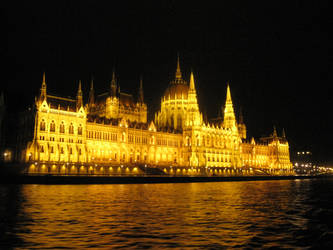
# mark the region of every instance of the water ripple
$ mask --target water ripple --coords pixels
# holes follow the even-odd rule
[[[233,182],[229,183],[158,184],[118,185],[38,185],[0,186],[1,201],[0,206],[0,228],[3,232],[0,237],[0,247],[46,249],[96,248],[100,249],[121,248],[184,248],[207,249],[242,248],[291,248],[298,249],[321,248],[332,248],[333,226],[329,219],[333,213],[333,194],[324,190],[333,190],[333,179],[325,180]]]

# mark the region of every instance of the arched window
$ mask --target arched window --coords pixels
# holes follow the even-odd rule
[[[74,134],[74,127],[72,123],[71,123],[69,127],[69,134]]]
[[[182,127],[182,118],[180,114],[178,114],[177,119],[177,129],[181,129]]]
[[[50,124],[50,132],[55,132],[55,123],[53,120]]]
[[[44,146],[42,144],[40,147],[40,152],[43,153],[44,153]]]
[[[186,146],[190,146],[190,137],[187,136],[186,139]]]
[[[82,135],[82,125],[80,124],[78,128],[78,135]]]
[[[65,131],[65,127],[63,121],[60,125],[60,133],[64,133]]]
[[[46,127],[44,119],[42,119],[42,121],[40,123],[40,131],[45,131],[45,127]]]
[[[174,115],[172,114],[170,118],[171,123],[170,121],[170,127],[174,128]]]

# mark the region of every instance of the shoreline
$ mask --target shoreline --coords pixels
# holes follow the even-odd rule
[[[71,184],[142,184],[165,183],[188,183],[211,182],[219,182],[242,181],[259,181],[282,180],[297,180],[312,179],[333,178],[333,176],[322,175],[318,176],[247,176],[211,177],[206,177],[176,176],[178,177],[170,176],[64,176],[42,175],[7,175],[7,176],[0,176],[1,184],[54,184],[64,185]]]

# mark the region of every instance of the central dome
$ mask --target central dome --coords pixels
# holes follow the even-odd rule
[[[188,83],[184,80],[182,78],[181,69],[180,71],[179,56],[177,59],[177,68],[175,76],[175,79],[171,81],[169,85],[164,94],[165,99],[175,100],[176,99],[187,99],[188,92],[189,88]]]
[[[187,99],[188,93],[189,88],[187,84],[184,80],[181,80],[185,83],[181,84],[170,84],[168,88],[166,90],[164,94],[165,99],[175,100],[178,99]]]

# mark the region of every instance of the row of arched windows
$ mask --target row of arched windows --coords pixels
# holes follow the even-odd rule
[[[44,119],[42,119],[42,121],[40,123],[40,131],[46,131],[46,123]],[[54,121],[52,119],[52,122],[50,124],[50,132],[56,132],[56,125]],[[62,123],[59,126],[59,132],[61,133],[65,133],[65,126],[64,122],[60,122]],[[74,134],[74,127],[73,123],[71,123],[68,128],[68,133],[70,134]],[[77,129],[77,133],[78,135],[82,135],[83,132],[82,125],[80,124]]]
[[[218,137],[212,136],[207,135],[202,137],[203,146],[216,146],[225,148],[226,146],[227,148],[230,147],[232,144],[232,140],[227,138],[228,139],[226,139],[222,137],[216,136]]]

